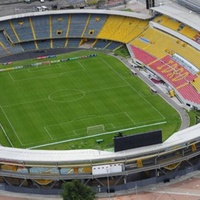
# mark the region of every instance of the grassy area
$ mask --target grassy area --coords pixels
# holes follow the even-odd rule
[[[117,56],[120,56],[125,58],[130,56],[128,51],[126,47],[124,46],[121,47],[116,50],[115,50],[114,54]]]
[[[123,10],[123,11],[134,12],[132,9],[128,8],[124,9]]]
[[[34,67],[28,67],[21,69],[13,70],[0,73],[0,89],[1,93],[0,104],[0,122],[5,130],[5,133],[0,129],[1,145],[12,146],[26,148],[59,149],[80,149],[84,148],[109,149],[113,147],[113,138],[119,131],[126,135],[134,133],[140,133],[158,129],[162,129],[163,133],[163,141],[180,128],[180,119],[178,113],[166,103],[157,95],[153,94],[150,90],[137,76],[133,76],[127,68],[117,59],[98,52],[96,57],[73,60]],[[80,51],[65,55],[60,55],[53,60],[85,55],[95,52],[89,51]],[[11,66],[16,66],[39,62],[33,59],[13,63]],[[100,138],[103,142],[99,144],[97,142]],[[10,142],[5,138],[9,138]]]

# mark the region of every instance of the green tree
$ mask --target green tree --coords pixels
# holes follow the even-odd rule
[[[95,194],[91,188],[81,183],[77,180],[74,180],[69,182],[63,183],[62,187],[63,191],[61,195],[63,199],[64,200],[94,200],[95,198]]]

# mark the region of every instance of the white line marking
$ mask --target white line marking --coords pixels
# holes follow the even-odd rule
[[[84,70],[86,70],[82,63],[79,61],[78,62],[83,69]]]
[[[3,113],[11,127],[15,135],[19,141],[22,146],[24,145],[21,141],[17,133],[11,123],[3,108],[2,107],[1,105],[0,107]]]
[[[45,144],[31,147],[27,148],[30,149],[34,149],[48,146],[53,145],[61,144],[64,143],[74,141],[90,138],[92,138],[98,136],[106,135],[118,132],[129,131],[127,130],[132,130],[136,129],[141,128],[152,126],[154,126],[167,123],[166,121],[162,121],[164,122],[159,122],[157,123],[144,125],[136,127],[134,127],[118,130],[102,133],[97,134],[93,135],[83,136],[85,137],[74,138],[70,139],[57,142]]]
[[[15,80],[13,81],[21,81],[34,79],[45,78],[50,78],[59,76],[63,75],[67,73],[70,73],[77,72],[85,70],[84,66],[78,61],[77,62],[81,67],[81,69],[69,71],[60,72],[48,75],[40,76],[33,76],[35,77],[21,79]],[[43,65],[43,66],[41,65],[40,67],[40,65],[36,67],[31,67],[28,69],[21,69],[18,71],[14,71],[11,73],[17,73],[23,70],[27,70],[29,72],[36,70],[36,72],[39,71],[51,70],[52,68],[52,67],[48,68],[51,65]],[[56,67],[59,68],[63,68],[63,66],[62,65],[57,63],[57,65],[59,65],[59,67]],[[39,69],[39,70],[37,69],[41,67],[43,69]],[[55,66],[53,69],[57,69],[56,68]]]
[[[11,146],[12,147],[14,147],[12,143],[5,130],[2,125],[3,124],[0,124],[0,128],[1,128],[4,134]]]
[[[114,128],[116,127],[112,124],[114,123],[110,123],[113,127]]]
[[[99,89],[86,91],[88,93],[92,92],[96,92],[108,90],[120,88],[125,87],[130,87],[127,85],[121,85],[119,86],[111,87]]]
[[[5,105],[1,107],[3,108],[14,106],[17,106],[26,104],[38,102],[48,100],[48,98],[44,98],[46,99],[43,99],[31,101],[24,102],[15,104]]]
[[[140,97],[144,99],[144,101],[148,104],[159,114],[160,114],[160,115],[164,121],[165,118],[155,107],[146,100],[146,98],[144,98],[137,90],[136,91],[134,87],[132,87],[132,85],[125,79],[114,69],[113,69],[111,65],[106,62],[103,58],[101,58],[103,62],[107,64],[109,68],[113,70],[118,76],[132,88]]]
[[[128,112],[124,112],[127,117],[133,122],[134,125],[135,123],[132,119],[127,113]]]
[[[81,99],[85,97],[85,92],[83,90],[73,89],[60,89],[62,90],[58,90],[51,93],[48,97],[49,100],[53,102],[59,103],[68,102],[73,102]],[[60,95],[55,97],[51,97],[52,95],[58,92],[65,91],[71,91],[69,90],[73,91],[77,91],[75,93],[71,94]],[[79,97],[71,100],[62,100],[64,101],[60,100],[55,100],[61,97],[69,97],[74,95],[78,95],[76,94],[80,94],[83,95]]]
[[[53,140],[53,138],[47,129],[46,126],[44,128],[47,133],[52,140]]]
[[[10,73],[9,71],[8,73],[13,82],[15,82],[15,80],[14,79]]]
[[[73,132],[76,136],[78,134],[73,130]]]
[[[79,121],[85,119],[83,118],[90,119],[95,117],[99,117],[96,115],[88,115],[84,116],[78,117],[70,121],[71,123],[74,122]]]
[[[51,93],[48,97],[48,98],[41,99],[37,100],[24,102],[16,104],[11,104],[2,106],[2,107],[6,107],[15,106],[27,104],[37,102],[48,100],[49,100],[49,96],[53,94]],[[122,87],[129,87],[126,85],[123,86],[113,87],[96,90],[93,90],[85,92],[84,93],[86,94],[91,92],[95,92],[105,90],[116,89]],[[66,89],[62,89],[60,90],[64,90]],[[58,91],[60,91],[59,89]]]
[[[120,113],[115,113],[103,115],[93,115],[85,116],[73,119],[73,120],[65,122],[63,122],[55,124],[48,125],[47,127],[57,126],[67,124],[72,122],[88,120],[88,119],[97,118],[104,117],[112,115],[115,116],[113,115],[123,114],[126,112],[118,112]]]

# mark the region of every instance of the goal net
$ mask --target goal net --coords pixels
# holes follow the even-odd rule
[[[94,134],[101,133],[105,132],[105,127],[102,123],[101,125],[98,125],[87,127],[87,133],[91,135]]]

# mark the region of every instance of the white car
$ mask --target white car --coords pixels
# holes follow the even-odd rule
[[[45,6],[41,6],[42,10],[43,11],[45,11],[49,9]]]
[[[40,0],[41,3],[44,3],[46,1],[44,0]]]
[[[42,10],[43,12],[42,7],[38,6],[37,9],[37,11],[42,12]]]

